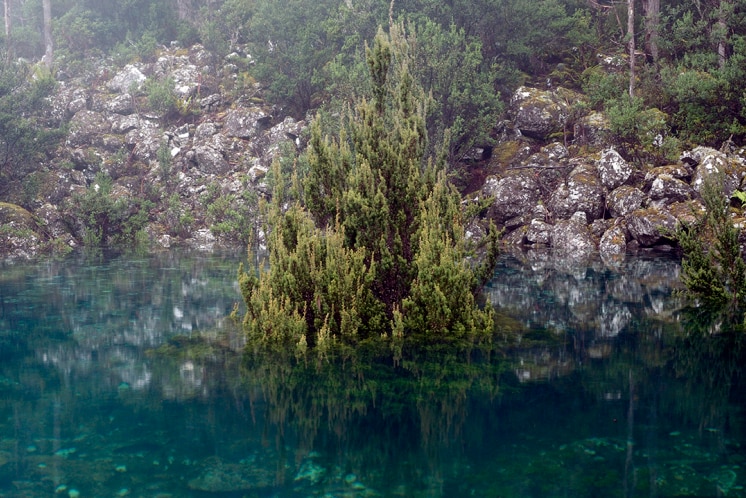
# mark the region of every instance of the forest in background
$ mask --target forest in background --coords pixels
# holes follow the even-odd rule
[[[718,145],[730,137],[739,143],[745,134],[746,64],[746,0],[741,0],[643,1],[549,0],[400,0],[392,3],[369,0],[272,1],[268,0],[4,0],[4,29],[0,37],[3,59],[0,81],[0,164],[9,164],[8,151],[23,142],[35,144],[53,142],[56,135],[33,126],[32,110],[57,77],[83,70],[101,56],[123,63],[153,57],[159,48],[177,40],[183,47],[199,42],[218,57],[235,51],[251,60],[246,79],[261,82],[267,102],[300,119],[319,107],[338,108],[366,88],[363,47],[375,37],[378,26],[401,20],[415,42],[413,74],[434,99],[427,118],[431,143],[443,143],[448,128],[447,150],[452,161],[460,159],[475,144],[487,144],[506,100],[520,84],[564,86],[582,91],[589,99],[580,105],[607,112],[617,141],[631,149],[644,147],[646,132],[665,129],[666,147],[673,152],[691,144]],[[32,71],[40,83],[20,96],[14,91]],[[51,71],[44,78],[34,63],[43,59]],[[31,120],[19,128],[19,117]],[[609,63],[619,68],[608,72]]]

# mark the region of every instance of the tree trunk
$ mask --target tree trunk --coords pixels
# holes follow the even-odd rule
[[[658,44],[659,36],[660,12],[660,0],[645,0],[644,4],[645,18],[645,36],[646,50],[654,62],[658,62],[659,52]]]
[[[45,65],[51,70],[53,65],[54,49],[53,45],[51,15],[51,0],[42,0],[43,10],[43,28],[45,48],[44,61]]]
[[[635,9],[634,0],[627,0],[628,12],[628,25],[627,29],[629,57],[629,95],[631,99],[634,98],[635,88],[635,30],[634,26],[635,14]]]
[[[727,61],[728,41],[728,24],[727,19],[729,15],[731,8],[729,4],[729,0],[720,0],[718,11],[718,16],[716,25],[718,45],[717,46],[718,61],[720,69],[724,69]]]
[[[12,25],[11,16],[11,0],[4,0],[4,18],[5,36],[6,56],[8,60],[10,60],[11,54],[11,45],[12,47],[11,38],[11,29]]]

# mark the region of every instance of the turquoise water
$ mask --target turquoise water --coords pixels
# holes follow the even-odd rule
[[[469,358],[426,355],[397,364],[288,366],[274,358],[243,357],[241,335],[226,317],[240,298],[234,280],[239,255],[202,255],[171,252],[144,256],[109,255],[0,265],[0,496],[17,497],[223,497],[344,497],[391,496],[434,497],[746,496],[746,437],[744,411],[743,340],[722,323],[686,313],[674,295],[679,267],[674,260],[637,258],[613,272],[599,264],[573,266],[546,258],[503,258],[486,295],[494,306],[508,353]]]

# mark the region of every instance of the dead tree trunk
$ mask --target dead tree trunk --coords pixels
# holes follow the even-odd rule
[[[627,0],[628,12],[628,21],[627,32],[628,40],[629,62],[629,93],[630,99],[634,98],[635,90],[635,48],[636,50],[635,41],[635,29],[634,25],[635,15],[635,9],[634,0]]]
[[[54,50],[52,34],[51,11],[51,0],[42,0],[43,12],[43,30],[45,47],[44,62],[47,67],[51,70],[53,65]]]
[[[658,43],[659,39],[660,11],[660,0],[646,0],[643,5],[644,6],[645,22],[645,39],[646,51],[655,63],[658,61],[659,53]]]

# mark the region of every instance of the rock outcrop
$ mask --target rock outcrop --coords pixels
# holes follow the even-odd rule
[[[134,205],[149,205],[144,231],[151,245],[170,247],[177,245],[205,248],[243,243],[239,224],[256,225],[258,199],[268,193],[265,176],[273,160],[284,154],[296,154],[303,146],[302,137],[306,123],[284,115],[262,101],[259,86],[237,91],[234,81],[244,76],[236,63],[222,64],[201,46],[197,45],[186,49],[175,46],[164,50],[152,61],[134,63],[119,69],[104,62],[97,73],[61,80],[50,99],[49,123],[67,124],[68,134],[56,157],[41,166],[43,183],[32,206],[38,225],[3,224],[0,240],[3,254],[9,256],[32,256],[46,249],[80,246],[86,237],[86,220],[76,199],[95,188],[98,175],[102,174],[112,179],[115,196]],[[228,227],[227,220],[237,213],[243,216]],[[156,89],[166,93],[166,101],[157,100]],[[21,233],[34,234],[20,244]]]
[[[130,206],[119,210],[147,209],[141,230],[153,246],[168,247],[179,245],[204,249],[241,243],[258,224],[258,199],[270,195],[266,177],[273,160],[303,151],[306,123],[285,115],[261,101],[261,89],[240,67],[250,67],[250,57],[231,54],[228,61],[218,61],[199,44],[188,49],[173,47],[164,50],[152,61],[129,64],[123,68],[104,66],[98,72],[59,82],[55,93],[51,98],[47,121],[67,125],[68,134],[56,157],[38,171],[38,196],[23,206],[29,209],[28,216],[20,216],[15,208],[4,207],[0,246],[4,255],[32,256],[46,248],[78,247],[93,235],[88,224],[91,214],[82,212],[80,199],[96,190],[102,175],[112,180],[111,200]],[[489,220],[504,229],[504,242],[512,246],[552,248],[572,259],[581,259],[599,251],[604,261],[618,262],[630,248],[671,247],[671,236],[680,222],[690,223],[701,208],[700,193],[705,179],[718,173],[727,196],[741,188],[746,171],[745,153],[698,147],[684,153],[677,163],[660,165],[633,163],[608,144],[609,126],[607,117],[595,111],[578,116],[582,95],[560,87],[545,90],[521,86],[511,98],[506,120],[497,124],[498,143],[485,170],[491,172],[478,187],[477,198],[490,202],[484,218],[470,225],[470,237],[481,238]],[[104,243],[115,237],[103,232]]]
[[[500,153],[492,167],[500,172],[487,177],[479,197],[492,201],[487,217],[504,229],[506,244],[527,247],[547,247],[573,259],[588,257],[597,252],[609,263],[619,262],[630,248],[671,248],[673,234],[680,223],[691,223],[702,209],[700,193],[704,180],[717,173],[722,178],[724,194],[729,196],[739,189],[746,174],[746,152],[729,153],[706,147],[698,147],[684,153],[678,163],[661,166],[628,162],[615,148],[604,144],[608,134],[608,124],[601,114],[593,113],[570,123],[570,110],[566,93],[561,89],[543,90],[520,87],[511,100],[512,134],[505,132],[496,150]],[[567,136],[567,129],[574,129],[575,136]]]

